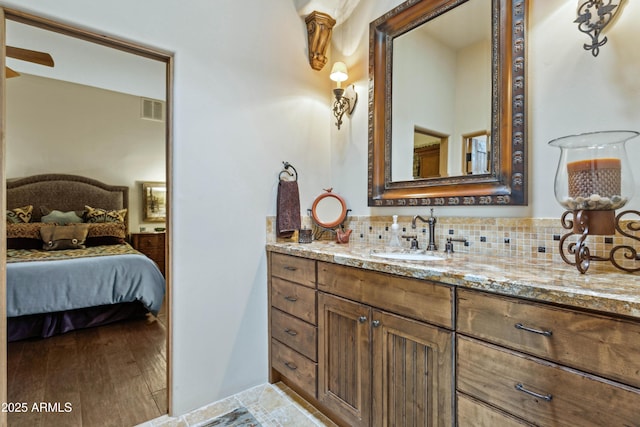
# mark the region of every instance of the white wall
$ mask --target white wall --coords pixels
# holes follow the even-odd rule
[[[307,58],[307,34],[304,22],[296,12],[293,1],[231,0],[178,2],[166,0],[91,2],[72,0],[49,1],[22,0],[1,2],[6,5],[175,53],[174,104],[172,271],[173,275],[173,392],[175,413],[179,414],[267,380],[267,318],[265,232],[265,216],[275,214],[276,184],[283,160],[291,162],[299,173],[302,209],[310,207],[314,198],[330,185],[329,138],[332,121],[329,105],[331,94],[327,67],[321,72],[312,71]]]
[[[640,80],[637,76],[640,65],[640,53],[636,41],[640,34],[636,24],[640,19],[640,2],[627,2],[614,25],[605,34],[610,38],[596,59],[581,46],[590,39],[579,31],[573,22],[576,17],[576,3],[563,0],[529,0],[527,88],[529,165],[529,207],[444,207],[436,209],[436,215],[449,216],[538,217],[559,217],[563,210],[555,200],[553,185],[559,150],[547,145],[550,140],[562,136],[590,131],[619,129],[640,130]],[[353,115],[340,132],[332,131],[332,164],[334,187],[340,187],[355,215],[380,215],[425,213],[426,208],[371,208],[367,206],[367,109],[362,101],[367,99],[368,71],[368,23],[402,2],[395,0],[381,0],[373,2],[360,2],[348,22],[334,30],[333,60],[343,60],[348,65],[351,77],[347,83],[354,83],[361,100]],[[640,137],[627,143],[628,152],[633,164],[640,162]],[[626,207],[640,209],[640,193]],[[636,187],[640,189],[640,172],[635,172]]]
[[[165,123],[140,119],[140,97],[41,77],[22,74],[19,78],[8,79],[6,86],[7,102],[6,163],[7,178],[15,178],[47,173],[65,173],[87,176],[112,185],[128,185],[130,194],[129,217],[130,230],[137,231],[142,221],[141,208],[142,201],[141,182],[146,181],[165,181]]]

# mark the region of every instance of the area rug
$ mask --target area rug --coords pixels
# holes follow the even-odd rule
[[[245,407],[240,407],[232,411],[202,425],[201,427],[261,427],[261,425]]]

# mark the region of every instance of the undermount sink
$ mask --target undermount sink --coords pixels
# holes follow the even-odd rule
[[[440,256],[429,253],[419,252],[371,252],[371,256],[381,258],[396,260],[419,261],[436,261],[446,259]]]

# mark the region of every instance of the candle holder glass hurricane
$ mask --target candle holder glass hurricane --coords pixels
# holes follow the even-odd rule
[[[620,219],[623,215],[632,214],[640,217],[640,211],[624,211],[616,216],[615,211],[626,205],[633,195],[635,186],[625,146],[626,142],[640,134],[634,131],[602,131],[568,136],[552,140],[548,144],[560,148],[561,152],[555,179],[555,196],[561,206],[567,209],[561,219],[563,227],[572,230],[560,239],[560,254],[565,262],[576,266],[581,273],[586,273],[591,261],[609,261],[617,268],[630,272],[640,271],[640,268],[629,267],[623,262],[619,262],[616,257],[637,262],[640,258],[634,247],[627,245],[619,245],[612,248],[607,256],[592,255],[586,243],[588,235],[613,235],[617,232],[634,240],[640,240],[634,233],[640,230],[640,223],[636,221],[628,222],[623,230]],[[577,235],[577,241],[569,243],[568,237]]]

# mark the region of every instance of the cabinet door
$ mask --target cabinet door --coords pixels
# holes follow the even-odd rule
[[[318,399],[342,419],[347,426],[368,426],[370,422],[371,394],[370,307],[320,292],[318,296]]]
[[[453,407],[453,334],[449,331],[433,326],[380,311],[373,311],[373,339],[372,343],[373,355],[373,425],[389,427],[418,426],[451,426]]]

